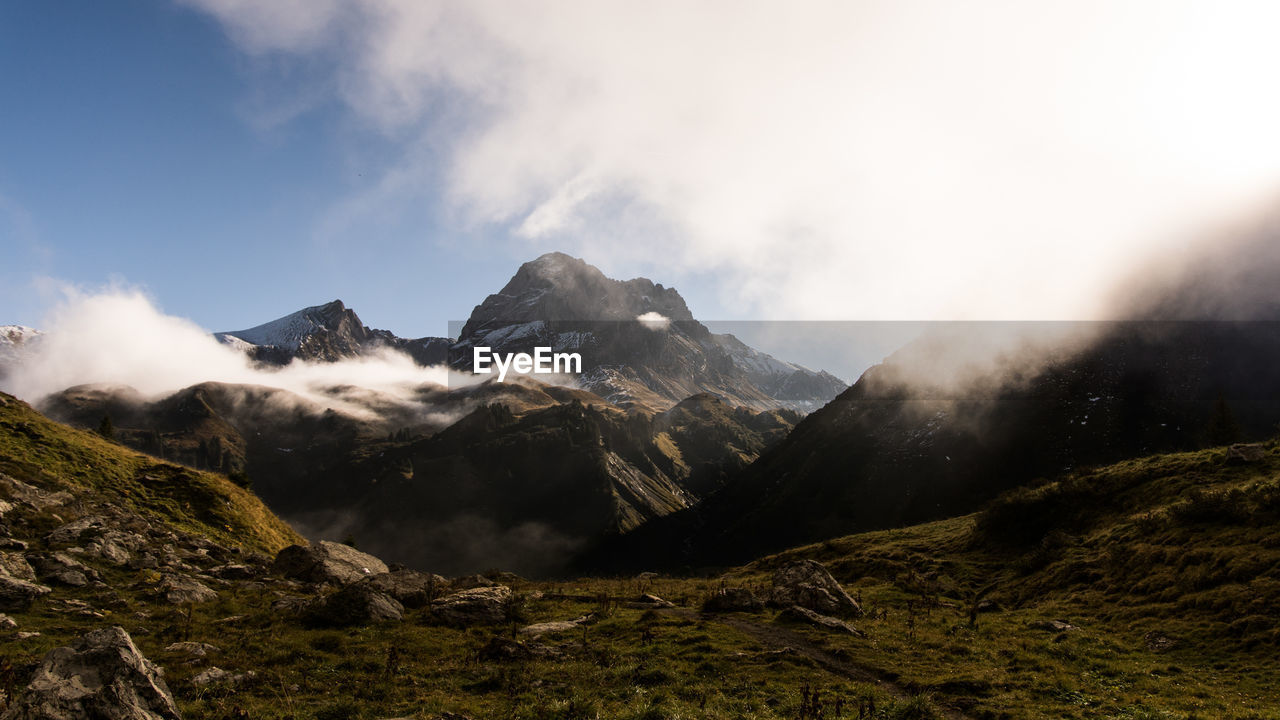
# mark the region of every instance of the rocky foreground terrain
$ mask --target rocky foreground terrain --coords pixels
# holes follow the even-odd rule
[[[500,570],[452,578],[388,563],[343,543],[306,543],[250,493],[222,476],[176,466],[53,422],[7,395],[0,398],[0,718],[252,718],[281,719],[682,718],[1267,718],[1280,708],[1273,670],[1280,605],[1280,554],[1271,532],[1280,517],[1280,446],[1268,443],[1144,458],[1073,474],[1004,496],[978,514],[895,530],[828,539],[708,578],[657,575],[533,582]]]

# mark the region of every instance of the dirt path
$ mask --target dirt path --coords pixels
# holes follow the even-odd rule
[[[686,608],[672,608],[661,612],[689,619],[700,619],[719,623],[735,629],[751,637],[766,646],[775,649],[789,648],[798,654],[811,660],[830,673],[858,682],[874,685],[881,691],[896,698],[907,699],[914,695],[878,670],[839,658],[810,641],[802,635],[784,627],[730,614],[702,614]],[[972,720],[971,716],[952,708],[939,707],[941,711],[948,720]]]

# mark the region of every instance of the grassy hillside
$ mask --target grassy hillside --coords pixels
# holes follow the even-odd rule
[[[57,588],[26,611],[10,614],[19,625],[0,655],[0,681],[23,685],[43,653],[105,623],[125,626],[146,655],[160,664],[187,718],[436,718],[449,711],[472,718],[771,719],[1063,718],[1248,720],[1280,717],[1280,687],[1274,670],[1280,649],[1280,448],[1271,443],[1254,463],[1231,464],[1224,449],[1138,459],[1080,473],[1003,496],[982,513],[908,528],[843,537],[770,556],[716,578],[645,577],[540,583],[498,575],[515,592],[504,622],[491,626],[448,627],[427,607],[407,611],[402,621],[341,628],[311,626],[286,609],[297,601],[332,591],[258,574],[252,579],[209,580],[219,596],[208,603],[171,605],[157,598],[158,573],[92,562],[105,584]],[[247,493],[220,477],[176,468],[47,421],[7,396],[0,408],[0,471],[52,489],[62,488],[130,508],[214,538],[270,551],[294,537]],[[821,560],[864,606],[855,635],[789,623],[776,612],[700,613],[701,602],[724,585],[767,591],[773,569],[800,557]],[[536,637],[512,632],[529,623],[583,618],[587,621]],[[646,591],[676,604],[664,610],[632,604]],[[198,676],[216,665],[237,679],[203,684]],[[208,656],[194,657],[180,643],[209,643]]]
[[[50,491],[68,491],[80,498],[113,503],[126,509],[159,520],[173,528],[207,537],[221,544],[270,553],[301,539],[253,494],[229,481],[226,477],[171,464],[125,448],[98,435],[52,422],[12,396],[0,394],[0,472]]]
[[[1280,455],[1272,442],[1259,462],[1235,465],[1222,449],[1135,459],[1005,495],[980,514],[903,529],[844,537],[765,558],[733,574],[734,582],[760,582],[771,567],[801,556],[825,562],[846,586],[856,587],[874,620],[864,623],[869,639],[837,641],[834,646],[877,672],[978,717],[1047,718],[1280,718],[1280,686],[1274,669],[1280,646]]]

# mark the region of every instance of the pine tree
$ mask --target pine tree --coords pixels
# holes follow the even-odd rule
[[[1229,445],[1240,441],[1242,434],[1240,427],[1236,422],[1226,401],[1220,395],[1206,429],[1206,440],[1209,446],[1216,446]]]
[[[97,431],[100,436],[109,440],[114,440],[115,434],[115,429],[113,423],[108,415],[104,415],[101,421]]]

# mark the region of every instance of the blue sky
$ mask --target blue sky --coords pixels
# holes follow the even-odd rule
[[[191,8],[147,0],[39,2],[25,1],[0,5],[0,149],[0,323],[39,325],[52,296],[50,280],[88,287],[124,283],[143,287],[166,312],[189,318],[212,330],[239,329],[309,305],[341,297],[369,323],[409,336],[444,334],[449,320],[464,318],[486,293],[498,291],[521,261],[558,247],[554,238],[505,243],[505,228],[441,224],[439,211],[424,197],[379,219],[326,231],[325,219],[332,208],[377,179],[399,150],[396,142],[353,121],[336,100],[321,98],[296,115],[270,126],[263,119],[275,98],[322,83],[297,64],[241,54],[216,20]],[[703,313],[721,311],[712,300]]]
[[[642,275],[677,288],[702,319],[886,320],[1084,320],[1107,316],[1117,289],[1159,261],[1175,260],[1213,231],[1272,209],[1280,182],[1280,96],[1264,92],[1280,54],[1271,32],[1280,16],[1272,3],[1140,0],[1010,4],[1000,0],[743,3],[727,1],[506,0],[176,0],[17,0],[0,6],[0,323],[39,324],[59,282],[90,288],[118,282],[144,288],[163,310],[214,330],[238,329],[339,297],[371,324],[408,336],[438,334],[505,282],[521,262],[553,249],[583,257],[616,278]]]

